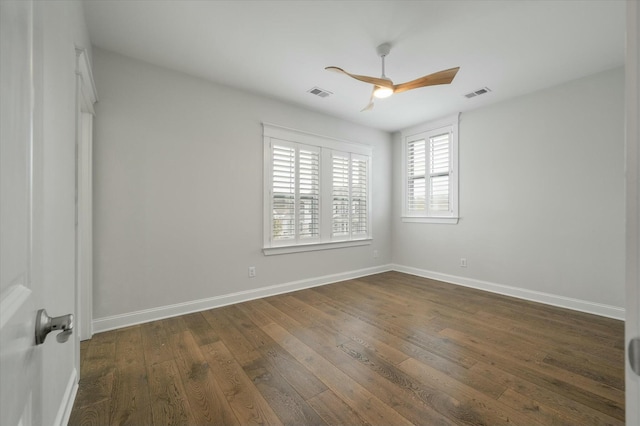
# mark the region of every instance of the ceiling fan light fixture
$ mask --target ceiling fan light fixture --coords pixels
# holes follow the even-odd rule
[[[393,93],[393,89],[386,87],[376,86],[376,88],[373,93],[375,97],[380,99],[390,97]]]
[[[428,86],[432,86],[446,84],[450,84],[458,72],[460,67],[456,67],[429,74],[414,80],[399,84],[394,84],[385,74],[385,57],[389,54],[391,46],[388,42],[377,47],[377,53],[381,58],[382,72],[380,78],[361,75],[352,74],[338,67],[332,66],[324,68],[327,70],[338,72],[360,81],[373,85],[373,89],[369,104],[361,111],[367,111],[373,108],[373,98],[385,98],[389,97],[393,94]],[[477,91],[474,95],[479,95]]]

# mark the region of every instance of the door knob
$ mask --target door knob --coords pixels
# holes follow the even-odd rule
[[[56,336],[56,340],[60,343],[65,343],[73,332],[73,314],[69,314],[56,317],[49,317],[45,309],[40,309],[37,314],[35,336],[37,345],[44,343],[47,335],[52,331],[60,330],[61,332]]]

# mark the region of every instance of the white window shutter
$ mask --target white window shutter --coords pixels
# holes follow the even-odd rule
[[[349,207],[350,193],[349,164],[349,154],[340,154],[334,153],[332,156],[332,229],[331,234],[332,238],[348,237],[350,233]]]
[[[372,149],[365,145],[355,144],[284,128],[264,123],[264,222],[264,252],[269,255],[368,244],[371,238],[371,186],[370,182]]]
[[[426,208],[426,175],[426,141],[423,139],[408,142],[407,147],[407,210],[410,212],[424,212]]]
[[[351,235],[356,238],[360,237],[364,237],[368,235],[368,229],[369,225],[368,221],[369,203],[368,196],[369,192],[368,183],[368,162],[366,157],[357,156],[352,153],[351,170]]]
[[[436,215],[450,212],[450,174],[451,168],[450,164],[451,152],[451,140],[449,132],[441,135],[434,136],[429,138],[429,211]]]
[[[271,196],[272,200],[273,217],[272,222],[272,237],[274,241],[295,239],[295,194],[296,190],[295,179],[295,149],[290,147],[274,144],[272,148],[272,192]]]
[[[298,209],[299,239],[305,239],[318,238],[320,235],[320,182],[319,169],[320,155],[318,151],[304,149],[300,148],[298,156],[299,160],[298,183],[299,200]]]

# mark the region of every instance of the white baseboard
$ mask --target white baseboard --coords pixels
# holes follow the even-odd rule
[[[210,309],[290,292],[370,275],[392,270],[391,264],[374,267],[302,280],[224,295],[149,309],[118,315],[95,319],[92,323],[93,333],[97,333],[143,323]]]
[[[74,368],[70,377],[66,388],[57,414],[53,424],[57,426],[66,426],[68,424],[75,400],[78,388],[78,371]]]
[[[170,305],[113,316],[95,319],[92,323],[93,332],[97,333],[167,318],[224,306],[328,284],[392,270],[472,288],[532,301],[621,320],[625,319],[625,309],[618,307],[576,299],[469,278],[451,275],[395,264],[391,264],[302,280],[198,300]]]
[[[406,266],[393,264],[390,269],[400,272],[472,288],[513,297],[583,312],[616,319],[621,320],[625,320],[625,308],[602,304],[546,293],[499,284],[470,278],[451,275]]]

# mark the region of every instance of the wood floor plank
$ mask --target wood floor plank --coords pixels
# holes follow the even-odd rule
[[[218,382],[237,418],[242,425],[282,425],[281,421],[263,397],[226,347],[223,342],[217,342],[203,347],[204,356],[212,367],[217,370]]]
[[[560,353],[555,351],[549,353],[541,362],[582,376],[619,390],[624,391],[625,387],[625,379],[619,375],[619,368],[610,367],[601,363],[595,363],[593,359],[586,356],[575,354],[571,356]]]
[[[184,424],[389,425],[393,424],[520,425],[624,425],[624,322],[395,272],[388,272],[102,333],[81,344],[79,387],[69,424]]]
[[[321,328],[317,327],[311,331],[305,330],[297,330],[292,333],[305,344],[334,365],[349,377],[367,389],[383,402],[394,409],[414,424],[420,424],[447,425],[462,420],[477,423],[483,418],[468,405],[442,392],[428,383],[423,383],[413,380],[394,365],[376,357],[375,353],[369,351],[364,348],[354,349],[356,345],[349,340],[334,347],[331,334]]]
[[[449,324],[439,334],[443,336],[449,336],[450,330],[464,330],[469,335],[489,346],[496,352],[508,353],[510,357],[522,360],[526,362],[540,362],[547,357],[546,347],[534,344],[523,338],[504,332],[490,328],[483,324],[472,319],[465,321],[462,319],[449,316],[446,321]]]
[[[332,300],[330,306],[342,311],[350,314],[372,327],[373,330],[378,330],[381,336],[387,335],[394,336],[396,339],[407,343],[409,347],[403,348],[404,343],[396,347],[409,355],[415,346],[416,347],[458,364],[465,368],[469,368],[478,361],[470,355],[472,353],[461,345],[444,338],[439,335],[432,335],[421,332],[418,323],[410,328],[398,326],[377,318],[375,314],[357,308],[350,304],[344,302],[338,297]],[[319,291],[319,289],[314,288],[309,291]],[[332,293],[328,293],[330,298]]]
[[[409,342],[407,339],[377,327],[364,320],[364,316],[358,317],[360,314],[348,313],[348,308],[345,306],[341,307],[340,302],[336,301],[316,292],[309,290],[311,297],[320,299],[325,307],[324,311],[333,315],[342,315],[345,321],[350,321],[349,318],[355,319],[354,327],[361,333],[367,336],[371,336],[387,345],[396,349],[403,353],[400,362],[409,357],[411,357],[422,360],[435,367],[449,374],[455,374],[458,370],[464,375],[468,368],[475,364],[477,361],[467,356],[467,354],[456,352],[456,354],[461,354],[452,360],[451,356],[454,352],[448,353],[449,357],[446,358],[436,354],[439,346],[428,346],[428,349],[434,349],[434,352]],[[357,342],[357,338],[352,340]]]
[[[324,419],[327,424],[332,425],[371,426],[368,422],[361,417],[343,401],[330,390],[326,390],[310,399],[308,402],[320,416]]]
[[[479,342],[473,337],[452,329],[445,329],[443,334],[459,342],[472,350],[477,351],[477,356],[494,362],[506,371],[517,375],[558,393],[570,394],[572,398],[579,402],[593,407],[612,417],[620,419],[624,418],[624,392],[619,390],[572,373],[562,369],[540,363],[534,363],[516,359],[505,353],[498,352],[489,346]]]
[[[134,326],[116,331],[116,358],[112,390],[110,422],[121,425],[138,425],[151,423],[149,389],[145,366],[140,327]]]
[[[275,412],[282,421],[284,425],[324,425],[326,424],[316,412],[302,397],[284,377],[277,371],[265,359],[260,359],[249,365],[243,366],[243,370]]]
[[[80,342],[80,379],[86,376],[91,365],[87,360],[87,356],[91,345],[95,340],[91,339],[89,340],[85,340]]]
[[[184,389],[175,361],[169,360],[170,361],[158,362],[147,366],[148,376],[149,374],[152,419],[154,425],[174,425],[195,424],[196,421],[192,414],[188,400],[188,397]]]
[[[549,390],[526,379],[507,372],[500,368],[483,362],[479,362],[470,369],[476,373],[481,374],[491,380],[530,398],[552,409],[557,412],[560,419],[571,419],[572,424],[587,425],[598,425],[602,424],[613,425],[623,425],[621,421],[574,400],[568,395],[563,392],[558,393],[549,391]],[[511,399],[504,396],[503,400],[509,401]]]
[[[418,297],[431,297],[431,294],[440,294],[452,300],[471,302],[477,304],[485,309],[494,307],[498,307],[508,313],[509,317],[515,321],[522,317],[518,314],[525,313],[538,319],[546,319],[563,328],[579,325],[579,328],[586,330],[593,329],[604,335],[616,340],[615,335],[623,329],[623,322],[616,320],[587,313],[565,309],[512,297],[456,285],[439,281],[409,275],[394,271],[377,275],[376,283],[389,286],[401,286],[400,290],[408,290],[412,296],[418,294]]]
[[[410,291],[413,296],[421,297],[425,294],[439,293],[450,300],[461,301],[472,301],[482,308],[477,314],[481,316],[483,309],[502,316],[516,323],[524,321],[525,324],[533,324],[541,330],[560,330],[564,333],[576,333],[589,339],[596,337],[604,337],[613,345],[619,343],[625,324],[621,321],[586,313],[551,306],[515,298],[454,285],[429,279],[425,279],[396,272],[388,272],[383,275],[391,279],[379,281],[384,285],[396,287],[399,283],[398,291]],[[423,291],[428,285],[428,292]]]
[[[260,357],[250,357],[251,362],[242,364],[243,368],[261,366],[270,370],[272,377],[282,376],[303,399],[308,399],[326,390],[326,386],[314,376],[310,374],[308,370],[287,352],[280,347],[277,343],[246,316],[245,312],[249,311],[261,314],[260,312],[242,305],[231,308],[227,313],[237,326],[234,330],[245,337],[259,353]],[[261,322],[263,326],[271,323],[271,321]]]
[[[384,301],[383,305],[377,304],[382,307],[397,315],[420,315],[426,319],[433,319],[437,318],[438,314],[434,309],[438,308],[449,311],[457,311],[471,317],[477,313],[482,307],[476,301],[463,299],[464,298],[453,299],[445,294],[440,295],[438,292],[431,292],[427,294],[419,292],[404,286],[394,286],[389,282],[383,279],[378,279],[373,286],[369,282],[354,280],[354,284],[352,290],[358,293],[364,291],[365,288],[369,288],[368,292],[375,292],[376,296],[375,298]]]
[[[86,378],[81,382],[77,392],[74,405],[78,407],[83,407],[87,406],[110,399],[112,397],[114,380],[115,369],[111,369],[104,374],[92,376],[90,378]]]
[[[403,301],[396,296],[393,300],[387,295],[382,296],[376,293],[375,287],[370,291],[366,293],[368,297],[364,299],[357,280],[354,280],[353,286],[335,286],[332,290],[334,295],[356,308],[367,312],[375,316],[379,321],[385,321],[402,327],[408,323],[414,323],[418,320],[423,325],[422,331],[437,333],[442,328],[435,328],[436,324],[434,323],[435,315],[431,313],[429,308],[423,305],[421,309],[415,309],[409,300]],[[322,288],[317,291],[323,291],[326,290]]]
[[[412,423],[378,399],[365,388],[354,381],[352,379],[297,339],[278,324],[273,323],[266,325],[263,329],[279,344],[303,364],[330,389],[344,401],[360,416],[373,425],[411,425]]]
[[[578,424],[575,419],[558,412],[528,396],[523,395],[511,389],[507,389],[499,399],[499,401],[504,403],[517,411],[529,416],[534,417],[544,425],[572,426]]]
[[[187,327],[183,316],[175,316],[177,317],[172,317],[159,320],[162,326],[166,331],[168,335],[180,333],[187,330]]]
[[[336,355],[326,351],[321,351],[322,354],[336,364],[340,369],[359,383],[367,386],[370,391],[413,423],[418,424],[424,423],[429,424],[445,425],[454,424],[459,421],[477,423],[483,419],[477,411],[455,398],[446,394],[428,383],[421,383],[405,374],[396,366],[376,358],[374,354],[365,355],[366,349],[361,352],[346,344],[338,346],[340,350],[358,364],[353,363],[345,357],[340,358]]]
[[[366,368],[357,363],[347,362],[348,358],[340,348],[350,340],[323,326],[319,325],[312,328],[298,327],[292,330],[292,334],[308,347],[334,366],[357,384],[369,390],[376,397],[413,423],[425,421],[430,424],[448,424],[448,421],[431,406],[430,402],[441,399],[438,391],[425,392],[423,388],[414,393],[415,388],[405,382],[389,380],[398,378],[392,374],[373,374]],[[306,311],[302,309],[296,309],[288,312],[294,317],[303,319]],[[448,401],[450,406],[457,405],[456,401]],[[428,394],[427,399],[422,396]]]
[[[73,409],[68,422],[68,426],[101,426],[110,424],[109,416],[110,408],[109,400],[102,400],[91,404],[87,405]]]
[[[477,415],[484,423],[492,425],[506,425],[510,424],[527,425],[543,425],[541,420],[531,416],[527,416],[512,409],[505,404],[499,403],[478,390],[474,389],[452,379],[448,376],[432,368],[413,359],[408,359],[399,365],[398,368],[410,376],[418,380],[422,383],[429,383],[451,396],[461,401],[461,404],[470,406],[469,412]]]
[[[243,365],[254,361],[257,354],[256,349],[242,334],[238,333],[233,325],[220,309],[203,311],[202,314],[212,329],[221,336],[226,346],[231,350],[238,361]]]
[[[429,360],[426,364],[456,381],[478,390],[491,398],[498,399],[507,388],[505,385],[496,382],[488,379],[484,376],[469,369],[462,369],[454,365],[443,365],[443,359],[433,363]],[[391,370],[391,366],[396,367],[397,364],[386,365],[386,360],[378,357],[376,353],[369,350],[369,349],[354,342],[348,342],[338,347],[343,351],[357,360],[366,360],[366,363],[370,363],[378,366],[375,368],[382,368],[387,371]],[[412,359],[420,361],[417,357]],[[396,374],[400,373],[394,368]],[[422,363],[425,363],[423,359]]]
[[[184,320],[186,327],[190,330],[198,345],[202,346],[219,341],[219,337],[215,330],[210,325],[204,317],[202,313],[198,312],[189,314],[182,317]]]
[[[195,424],[211,424],[240,425],[215,377],[190,331],[170,335],[170,341],[174,354],[177,368],[182,380],[185,392],[188,398],[191,414],[195,420]]]
[[[357,343],[364,346],[373,351],[383,358],[394,364],[401,362],[407,359],[410,356],[378,339],[375,333],[366,333],[361,326],[361,322],[352,317],[348,318],[334,310],[329,314],[313,305],[306,302],[310,298],[303,295],[310,294],[306,292],[301,294],[295,294],[292,298],[287,298],[288,304],[304,304],[306,311],[315,323],[319,324],[336,331]],[[327,306],[327,310],[332,311]],[[322,308],[324,306],[318,305]]]
[[[477,315],[478,320],[486,322],[493,329],[498,329],[511,334],[522,337],[524,336],[531,341],[539,345],[550,347],[552,352],[563,354],[572,357],[582,357],[591,362],[599,364],[604,364],[616,370],[624,363],[624,350],[613,348],[607,345],[602,345],[588,337],[560,332],[549,333],[547,329],[536,326],[518,318],[512,318],[489,313],[481,310]]]
[[[91,339],[90,343],[84,346],[87,354],[82,356],[81,362],[84,361],[81,366],[81,372],[80,381],[94,381],[96,377],[105,375],[111,373],[115,367],[116,351],[115,332],[109,333],[101,333],[96,335]]]
[[[168,335],[166,329],[163,325],[162,321],[156,321],[140,325],[145,361],[147,365],[151,365],[168,361],[173,359],[173,353],[168,343]]]
[[[565,321],[565,316],[555,316],[551,313],[537,312],[533,310],[523,309],[518,303],[511,306],[502,306],[498,305],[486,306],[485,310],[490,313],[499,315],[508,318],[513,318],[516,323],[523,321],[531,327],[535,327],[539,330],[552,331],[570,339],[586,339],[591,344],[608,348],[613,348],[618,339],[608,336],[607,333],[616,335],[615,329],[622,333],[623,329],[620,326],[591,324],[584,320],[576,321],[569,317]]]
[[[609,385],[575,373],[569,369],[561,368],[551,364],[543,362],[544,358],[540,359],[537,353],[529,356],[526,351],[506,350],[501,346],[496,344],[496,340],[484,335],[479,337],[477,334],[472,335],[456,330],[448,328],[442,331],[441,334],[465,343],[467,345],[497,358],[507,357],[527,366],[537,372],[561,380],[574,384],[578,387],[594,394],[613,401],[620,399],[623,395],[623,391]]]
[[[365,387],[378,398],[414,424],[424,422],[428,424],[453,424],[443,413],[452,411],[453,407],[459,407],[461,403],[429,386],[423,386],[408,379],[392,365],[381,361],[373,363],[361,356],[353,356],[360,363],[353,363],[351,357],[352,353],[345,354],[345,346],[350,341],[341,337],[336,338],[337,333],[321,325],[317,325],[312,328],[296,327],[290,331],[293,335],[357,383]],[[292,310],[287,310],[287,298],[284,299],[284,306],[279,306],[282,313],[286,310],[290,316],[303,319],[308,312],[300,307]],[[469,410],[462,409],[457,411],[468,418],[473,417]],[[374,370],[375,374],[371,374],[370,370]],[[384,365],[382,368],[375,368]]]

